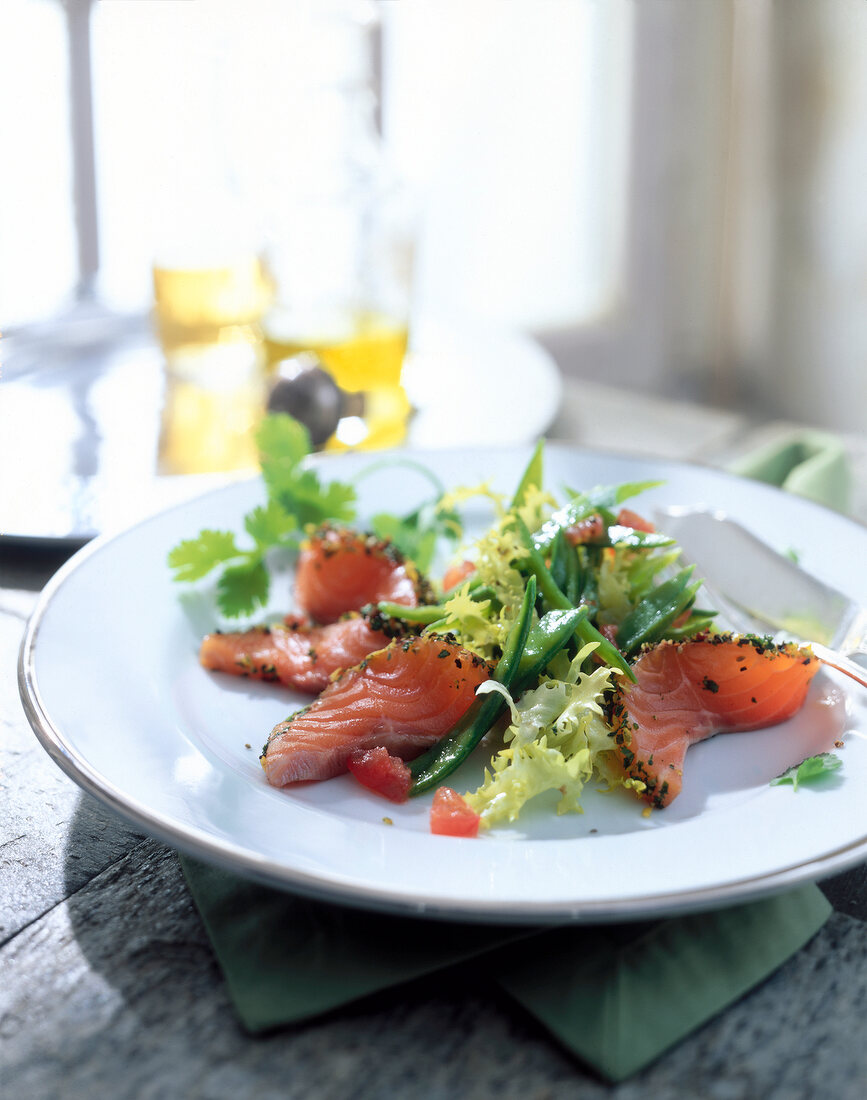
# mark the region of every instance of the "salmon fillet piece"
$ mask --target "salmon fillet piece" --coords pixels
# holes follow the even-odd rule
[[[234,633],[214,633],[205,636],[200,648],[200,663],[208,669],[260,680],[279,682],[300,692],[318,694],[326,687],[335,673],[358,663],[369,654],[385,646],[402,631],[396,621],[374,616],[370,619],[354,614],[332,624],[317,626],[296,618],[289,618],[285,623]]]
[[[295,579],[295,600],[297,605],[319,623],[332,623],[347,611],[357,610],[380,601],[388,601],[407,606],[416,606],[422,602],[434,602],[428,583],[413,565],[390,543],[350,529],[322,528],[300,552]]]
[[[622,683],[609,706],[608,716],[621,773],[647,784],[643,797],[658,809],[670,803],[681,790],[684,758],[688,747],[719,732],[747,731],[777,724],[793,716],[803,705],[809,685],[820,664],[809,649],[792,644],[778,645],[757,637],[705,634],[683,642],[663,642],[641,653],[633,665],[637,683]]]
[[[310,706],[291,716],[274,728],[260,758],[268,781],[276,787],[299,781],[327,779],[348,771],[348,758],[352,752],[381,746],[402,759],[410,759],[443,737],[469,708],[479,684],[490,677],[489,665],[448,637],[426,635],[393,642],[339,675]]]

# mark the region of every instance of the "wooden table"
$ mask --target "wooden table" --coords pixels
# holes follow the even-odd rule
[[[39,746],[22,713],[14,673],[21,633],[39,591],[67,554],[60,548],[0,544],[0,885],[0,1095],[28,1100],[46,1097],[296,1097],[301,1098],[436,1097],[540,1099],[554,1096],[691,1097],[862,1097],[867,1091],[867,869],[864,865],[822,885],[836,912],[816,937],[772,977],[635,1078],[615,1088],[598,1081],[507,998],[489,989],[474,970],[439,975],[261,1040],[245,1036],[234,1017],[217,965],[172,851],[128,826],[65,778]],[[565,387],[563,411],[550,434],[589,446],[617,446],[615,424],[628,424],[632,451],[718,463],[782,430],[780,425],[757,429],[741,416],[643,399],[574,381]],[[851,439],[850,455],[856,476],[855,514],[867,521],[867,446]]]

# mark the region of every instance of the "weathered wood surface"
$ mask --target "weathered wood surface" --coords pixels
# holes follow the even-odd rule
[[[861,1100],[867,1077],[867,865],[823,884],[837,912],[816,937],[769,980],[672,1050],[646,1072],[614,1089],[599,1081],[471,966],[367,1000],[309,1024],[253,1040],[242,1031],[233,1014],[216,962],[172,851],[132,829],[67,779],[50,760],[30,730],[20,705],[14,671],[21,634],[39,590],[65,555],[0,546],[0,1095],[30,1098],[114,1097],[306,1098],[452,1097],[538,1100],[560,1095],[586,1097],[812,1098],[821,1094]]]

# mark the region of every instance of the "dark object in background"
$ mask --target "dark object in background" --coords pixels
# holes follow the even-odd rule
[[[361,393],[350,394],[339,388],[333,378],[323,367],[318,357],[312,353],[304,352],[279,361],[276,365],[275,375],[267,400],[267,411],[288,413],[307,427],[313,445],[319,447],[333,434],[342,418],[349,416],[364,416],[364,399]]]

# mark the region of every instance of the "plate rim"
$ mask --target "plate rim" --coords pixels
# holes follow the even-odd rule
[[[191,822],[179,822],[122,791],[84,759],[50,717],[40,690],[36,668],[36,649],[43,620],[58,590],[93,556],[113,542],[173,512],[185,509],[191,502],[183,500],[121,529],[95,537],[64,563],[42,589],[25,628],[18,654],[18,687],[25,715],[42,747],[68,777],[123,818],[177,850],[269,886],[338,904],[428,919],[513,924],[599,923],[653,918],[706,910],[753,900],[805,883],[843,872],[867,859],[867,833],[818,856],[793,862],[769,872],[758,873],[711,886],[629,897],[540,903],[530,900],[509,903],[505,912],[503,900],[480,898],[459,900],[398,894],[384,886],[340,882],[251,853],[248,848],[212,835]],[[719,476],[792,499],[785,491],[700,462],[586,448],[548,440],[546,448],[592,459],[618,458]],[[867,525],[814,501],[798,497],[799,504],[851,526],[864,537]],[[197,496],[196,501],[257,483],[258,475],[225,485],[216,486]],[[339,462],[344,455],[313,455],[315,465]],[[514,449],[484,446],[459,449],[484,454]],[[408,448],[401,453],[414,457],[438,453]]]

